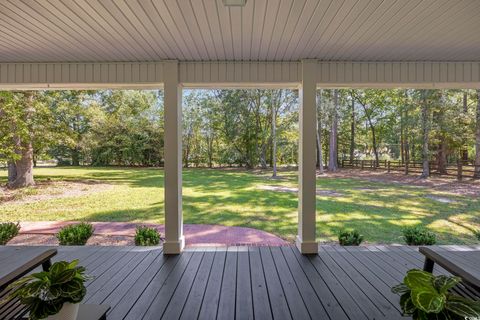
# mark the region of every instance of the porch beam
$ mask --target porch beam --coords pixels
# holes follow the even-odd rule
[[[299,199],[298,206],[298,234],[296,238],[296,245],[302,254],[314,254],[318,253],[318,244],[316,240],[316,143],[315,139],[316,135],[316,68],[317,62],[314,60],[302,60],[302,82],[299,91],[300,104],[299,119],[300,140],[299,145],[299,190],[298,195]]]
[[[357,88],[365,87],[372,88],[455,88],[472,89],[480,87],[480,61],[439,61],[435,62],[419,61],[317,61],[315,68],[317,85],[326,88],[338,88],[342,87]],[[75,62],[41,63],[0,63],[0,88],[9,90],[32,89],[81,89],[114,88],[156,88],[167,79],[168,75],[164,68],[169,61],[151,62],[91,62],[87,63]],[[296,87],[302,80],[302,61],[297,61],[178,61],[179,82],[186,87],[206,88],[217,87],[277,87]]]
[[[179,81],[179,70],[177,61],[169,61],[164,64],[165,75],[166,73],[164,84],[164,102],[165,140],[164,157],[165,161],[164,166],[164,186],[165,198],[164,202],[165,212],[165,242],[163,246],[163,250],[165,254],[177,254],[181,253],[184,247],[182,202],[182,101],[182,88]]]

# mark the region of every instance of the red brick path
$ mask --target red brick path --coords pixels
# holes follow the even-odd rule
[[[186,246],[232,246],[239,245],[262,246],[280,246],[289,245],[288,242],[270,233],[256,229],[241,227],[232,227],[217,225],[191,224],[184,224],[184,231]],[[93,222],[96,235],[121,236],[134,236],[136,225],[147,225],[156,228],[164,236],[164,225],[158,224],[143,224],[116,222]],[[21,222],[20,234],[53,234],[58,232],[61,227],[77,222],[51,221],[43,221],[41,222]]]

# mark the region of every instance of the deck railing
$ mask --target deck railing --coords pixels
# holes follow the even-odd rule
[[[345,159],[340,161],[340,166],[343,168],[349,168],[365,170],[375,170],[384,169],[388,172],[402,172],[406,174],[421,174],[423,170],[423,162],[417,161],[407,161],[409,162],[380,160],[378,162],[375,160],[351,160]],[[480,166],[466,161],[459,161],[455,164],[449,164],[441,170],[436,162],[431,161],[429,164],[429,169],[430,175],[435,175],[456,177],[459,181],[465,178],[480,178],[479,170],[480,172]]]

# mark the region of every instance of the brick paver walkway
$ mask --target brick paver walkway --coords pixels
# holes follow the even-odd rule
[[[241,227],[232,227],[217,225],[193,224],[184,224],[184,231],[186,246],[228,246],[241,245],[264,246],[280,246],[289,245],[288,242],[270,233],[256,229]],[[96,235],[121,236],[134,236],[136,225],[147,225],[156,228],[164,236],[164,225],[158,224],[142,224],[118,222],[93,222]],[[21,222],[20,234],[55,234],[64,226],[78,222],[50,221],[42,221],[40,222]]]

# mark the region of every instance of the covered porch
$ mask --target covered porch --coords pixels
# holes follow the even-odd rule
[[[163,88],[165,109],[165,233],[164,254],[179,254],[184,247],[182,201],[182,89],[187,88],[295,88],[299,90],[299,147],[298,162],[299,190],[297,247],[301,253],[317,253],[315,173],[316,88],[478,88],[480,84],[480,69],[478,39],[478,3],[474,1],[459,1],[453,5],[448,1],[440,3],[413,1],[407,3],[393,0],[385,2],[340,1],[265,1],[223,0],[183,1],[82,1],[82,5],[57,1],[53,3],[6,3],[1,5],[0,90],[48,89]]]
[[[112,247],[60,247],[53,261],[79,259],[81,264],[86,266],[88,273],[95,277],[87,284],[87,295],[83,303],[102,304],[112,306],[106,319],[291,319],[401,319],[399,297],[391,292],[391,287],[401,282],[407,270],[414,268],[422,268],[424,259],[415,247],[377,245],[361,247],[320,246],[318,255],[302,256],[295,247],[228,247],[187,249],[180,255],[164,255],[162,248]],[[479,250],[479,246],[444,246],[452,253],[468,250]],[[444,269],[435,267],[434,274],[448,274]]]
[[[301,1],[234,0],[172,1],[65,1],[53,0],[47,2],[13,1],[0,3],[0,90],[113,89],[139,89],[160,88],[164,89],[165,168],[165,243],[159,248],[119,247],[60,247],[54,261],[79,259],[93,278],[88,284],[85,302],[112,306],[107,319],[401,319],[399,297],[391,292],[391,287],[401,282],[408,270],[423,267],[424,258],[415,247],[377,245],[361,247],[318,246],[316,225],[316,92],[318,88],[480,88],[480,6],[478,1],[407,1],[399,0],[377,1]],[[293,88],[299,90],[298,229],[295,245],[280,247],[242,247],[185,249],[182,203],[182,91],[186,88]],[[454,256],[458,250],[480,250],[480,247],[448,247]],[[447,273],[441,268],[435,268],[434,273]]]

